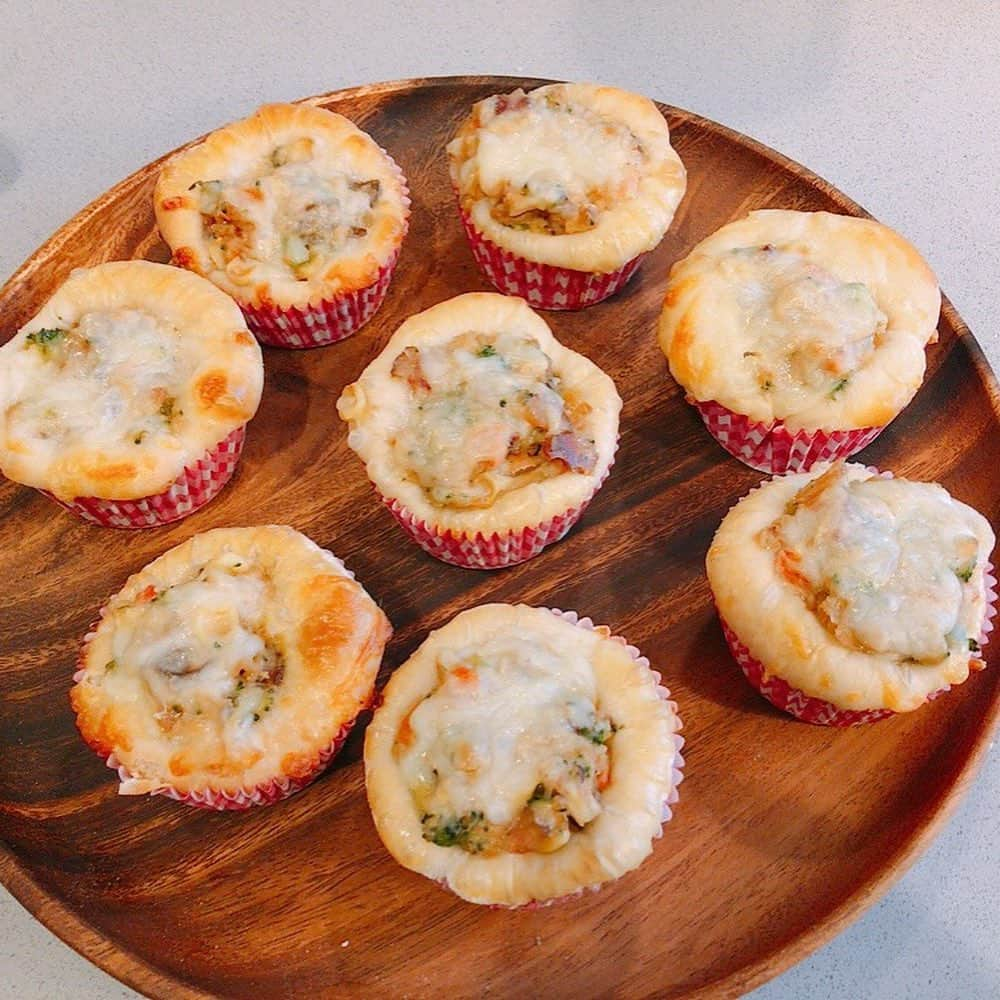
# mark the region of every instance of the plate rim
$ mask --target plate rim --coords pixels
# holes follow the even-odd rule
[[[913,827],[914,831],[882,866],[816,923],[765,952],[757,960],[683,995],[694,1000],[711,997],[738,997],[782,974],[840,934],[881,898],[910,869],[949,820],[979,772],[1000,718],[1000,693],[986,709],[979,734],[946,790]],[[55,893],[28,872],[12,849],[0,837],[0,882],[29,914],[75,952],[118,981],[147,996],[203,1000],[216,996],[165,972],[99,930]],[[873,219],[873,215],[837,187],[797,161],[742,132],[691,111],[652,99],[675,127],[677,118],[746,148],[826,194],[846,214]],[[549,78],[496,75],[459,74],[395,79],[347,87],[301,98],[287,103],[324,105],[374,95],[475,84],[495,86],[498,90],[560,82]],[[205,139],[207,132],[138,167],[68,218],[20,264],[0,288],[0,300],[57,252],[67,230],[105,207],[175,154]],[[954,330],[986,390],[995,417],[1000,424],[1000,383],[979,343],[946,295],[942,293],[941,316]]]

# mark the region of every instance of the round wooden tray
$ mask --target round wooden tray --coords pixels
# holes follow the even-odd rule
[[[26,907],[74,948],[133,987],[157,997],[524,996],[541,988],[550,996],[736,996],[781,971],[837,932],[883,892],[928,842],[976,770],[1000,707],[996,644],[987,647],[991,668],[913,715],[842,732],[799,723],[773,709],[748,687],[725,647],[702,568],[709,541],[726,510],[762,478],[721,451],[670,378],[653,334],[669,266],[712,230],[754,208],[775,207],[862,214],[858,206],[808,171],[755,142],[686,111],[664,106],[690,185],[671,230],[621,296],[577,314],[544,314],[558,337],[612,374],[625,401],[620,452],[612,476],[569,538],[522,566],[493,574],[447,567],[407,542],[375,497],[346,439],[334,402],[406,316],[460,292],[486,288],[466,244],[447,179],[443,146],[474,100],[541,81],[485,77],[417,80],[357,88],[312,99],[354,119],[392,153],[408,176],[413,196],[413,223],[385,307],[365,329],[340,345],[306,352],[265,350],[266,388],[235,481],[203,511],[169,528],[127,533],[88,526],[35,492],[4,481],[0,489],[0,578],[6,580],[0,660],[0,877]],[[78,643],[104,599],[146,562],[199,530],[263,522],[290,523],[342,557],[384,607],[396,629],[381,672],[382,681],[429,632],[463,609],[492,599],[577,609],[637,643],[673,690],[685,724],[687,775],[674,819],[641,868],[601,891],[539,912],[504,912],[471,906],[394,863],[375,834],[363,793],[360,726],[331,770],[309,789],[279,805],[242,814],[210,814],[158,798],[119,798],[111,772],[79,741],[66,697]],[[900,474],[937,480],[996,522],[1000,511],[998,387],[974,339],[946,302],[924,387],[862,459]],[[75,266],[128,257],[168,258],[154,227],[151,198],[158,162],[120,183],[65,225],[0,291],[3,340],[34,313]]]

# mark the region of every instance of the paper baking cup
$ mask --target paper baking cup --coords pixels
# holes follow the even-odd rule
[[[239,303],[249,327],[261,343],[269,346],[298,349],[330,345],[346,338],[356,332],[375,315],[385,299],[399,255],[398,248],[379,271],[376,280],[366,287],[307,307],[251,306]]]
[[[518,564],[538,555],[547,546],[562,539],[582,516],[609,474],[614,463],[613,459],[593,491],[581,504],[541,523],[520,529],[486,535],[480,532],[472,534],[441,529],[422,520],[397,499],[386,497],[375,487],[381,499],[405,533],[427,553],[446,563],[470,569],[498,569]]]
[[[625,647],[633,660],[642,668],[649,671],[655,679],[658,696],[669,704],[677,723],[677,729],[673,734],[675,753],[672,769],[670,790],[661,807],[661,825],[655,838],[662,836],[662,827],[673,817],[672,808],[679,800],[678,787],[683,780],[684,759],[681,752],[685,742],[679,731],[682,727],[677,705],[670,697],[670,692],[662,683],[660,672],[652,670],[648,659],[642,655],[638,649],[619,636],[610,636],[611,640]],[[523,910],[533,910],[555,905],[580,896],[588,891],[597,892],[606,882],[582,887],[574,892],[544,900],[533,900],[523,904],[508,905],[500,904],[489,904],[490,909]],[[579,616],[575,611],[562,611],[558,609],[549,609],[552,614],[588,631],[595,631],[597,627],[590,618]],[[440,882],[444,886],[448,889],[446,882]]]
[[[688,400],[698,411],[706,427],[725,450],[745,464],[759,471],[775,474],[806,472],[816,463],[849,458],[875,440],[885,427],[873,427],[845,430],[801,430],[791,433],[780,420],[770,423],[757,422],[714,401],[698,401],[689,396]]]
[[[233,431],[200,459],[186,467],[170,487],[159,494],[132,500],[117,500],[92,497],[78,497],[67,503],[45,490],[40,491],[60,505],[87,521],[106,527],[129,529],[161,526],[181,519],[196,511],[215,497],[231,478],[237,465],[244,443],[245,427],[241,426]]]
[[[460,207],[461,217],[475,260],[488,280],[502,293],[523,298],[534,307],[547,310],[578,310],[602,301],[619,291],[632,277],[645,254],[637,256],[615,271],[608,273],[593,273],[533,262],[509,252],[486,238],[475,226],[468,214]]]
[[[775,706],[802,721],[817,725],[840,727],[852,727],[882,720],[899,713],[889,709],[848,710],[839,708],[831,703],[808,695],[767,671],[761,662],[754,658],[746,647],[720,614],[720,621],[729,648],[749,683]],[[981,648],[985,646],[993,629],[993,619],[996,613],[996,581],[991,563],[987,563],[984,574],[987,607],[978,642]],[[948,685],[928,695],[929,702],[950,689]]]

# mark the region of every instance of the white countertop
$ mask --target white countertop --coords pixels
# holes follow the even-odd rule
[[[917,0],[785,3],[521,2],[300,3],[173,2],[169,5],[0,0],[0,282],[61,223],[117,180],[175,146],[272,100],[288,100],[355,84],[415,76],[484,73],[590,80],[615,84],[688,109],[750,134],[817,171],[921,248],[956,306],[1000,371],[1000,97],[1000,4],[962,0],[934,6]],[[931,848],[886,897],[834,941],[753,995],[761,1000],[834,997],[983,1000],[1000,995],[1000,760],[990,754],[970,793]],[[136,996],[64,946],[0,889],[0,997],[34,1000],[68,996],[81,1000]]]

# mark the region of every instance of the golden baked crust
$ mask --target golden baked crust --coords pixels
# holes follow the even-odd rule
[[[371,138],[343,116],[309,104],[275,104],[262,107],[250,117],[217,130],[199,144],[176,155],[162,170],[153,196],[157,223],[178,264],[205,276],[242,303],[253,306],[306,307],[370,285],[400,247],[408,224],[409,200],[405,179],[396,164]]]
[[[403,866],[443,883],[467,901],[508,906],[554,899],[617,878],[647,858],[663,821],[662,808],[678,781],[680,720],[658,686],[658,676],[602,627],[591,631],[544,608],[491,604],[469,609],[432,634],[392,676],[365,737],[365,768],[367,793],[376,827],[387,849]],[[524,660],[526,691],[587,691],[583,697],[605,721],[600,733],[577,727],[607,759],[596,808],[582,828],[565,833],[560,847],[548,842],[538,851],[519,838],[511,850],[493,850],[474,843],[463,848],[449,829],[428,839],[427,819],[415,801],[398,745],[418,707],[434,705],[431,696],[442,684],[454,682],[443,669],[455,655],[468,654],[473,661],[478,649],[486,658],[508,655],[514,676]],[[470,711],[483,714],[483,725],[475,727],[495,755],[478,761],[483,773],[471,771],[476,789],[491,788],[498,803],[508,795],[508,784],[518,778],[505,768],[508,738],[533,747],[545,758],[546,742],[530,743],[536,726],[548,723],[547,708],[553,708],[553,736],[568,735],[558,696],[541,706],[541,715],[532,715],[530,703],[521,725],[493,710],[485,693]],[[489,661],[472,667],[456,666],[452,672],[486,688]],[[500,695],[504,704],[517,706],[519,693],[506,686]],[[514,773],[524,768],[523,752],[514,756]],[[466,757],[460,764],[466,774],[477,766]],[[483,807],[487,820],[493,805],[488,795]],[[539,688],[529,685],[540,676],[548,677]],[[543,769],[553,762],[538,760]]]
[[[978,641],[990,598],[987,565],[996,538],[981,514],[951,497],[938,485],[891,480],[902,487],[887,496],[900,512],[893,518],[876,492],[851,508],[852,517],[830,531],[830,521],[820,522],[823,532],[807,525],[807,548],[833,556],[847,567],[821,583],[809,578],[809,552],[788,543],[789,529],[775,541],[775,527],[821,499],[820,490],[845,489],[880,477],[859,464],[834,466],[824,463],[805,473],[772,478],[731,508],[714,537],[706,562],[709,582],[720,614],[767,673],[779,677],[806,694],[847,710],[889,709],[898,712],[915,710],[934,692],[964,681],[979,662]],[[946,532],[932,521],[942,515],[961,527],[960,540],[967,550],[962,565],[941,564],[937,586],[956,573],[952,584],[961,601],[941,633],[950,630],[940,652],[925,653],[922,635],[933,616],[920,612],[928,589],[916,575],[913,583],[893,577],[907,571],[905,562],[924,563],[933,571],[931,550],[914,540],[915,531],[931,532],[931,539],[942,539]],[[928,515],[921,510],[916,523],[906,524],[906,511],[926,502]],[[854,592],[838,606],[842,590],[850,586]],[[933,603],[931,608],[948,614],[948,603]],[[887,535],[879,523],[880,516],[892,527]]]
[[[348,443],[365,463],[368,476],[384,497],[396,499],[423,521],[445,531],[491,534],[535,525],[578,506],[592,495],[611,466],[616,446],[621,401],[611,379],[585,357],[558,343],[545,322],[523,300],[494,293],[467,293],[441,303],[406,320],[354,384],[347,386],[338,402],[338,411],[350,428]],[[401,447],[426,415],[421,399],[401,375],[400,362],[414,349],[421,351],[446,350],[468,337],[483,337],[484,365],[469,377],[468,387],[451,396],[458,407],[473,396],[477,386],[492,391],[506,372],[492,363],[504,360],[486,340],[503,336],[531,346],[538,357],[547,359],[559,388],[565,413],[573,412],[575,432],[585,440],[589,455],[578,471],[560,464],[548,478],[536,478],[537,470],[520,479],[504,480],[505,490],[481,505],[473,498],[463,507],[449,501],[433,502],[419,457],[407,466]],[[438,443],[426,455],[428,463],[479,443],[474,441],[459,442],[443,433],[439,436],[429,433],[427,438]],[[513,397],[497,401],[496,420],[510,419],[519,402]],[[539,380],[539,392],[549,392]]]
[[[611,273],[660,242],[686,189],[686,170],[670,144],[667,122],[651,100],[616,88],[586,84],[552,84],[530,91],[489,98],[476,104],[448,147],[451,176],[462,206],[481,233],[498,246],[531,261],[589,272]],[[571,201],[573,212],[563,211]]]
[[[206,531],[168,551],[131,577],[108,602],[95,629],[88,636],[81,657],[82,674],[70,694],[82,738],[103,756],[113,753],[133,777],[120,788],[123,793],[140,794],[168,787],[183,793],[211,790],[236,793],[281,777],[306,777],[316,766],[318,756],[370,701],[383,650],[392,630],[386,616],[336,557],[290,527],[270,525]]]
[[[850,429],[887,424],[908,403],[921,383],[925,368],[924,347],[935,339],[941,297],[933,274],[915,249],[897,233],[871,220],[825,213],[762,210],[720,228],[672,268],[659,328],[659,339],[674,377],[696,401],[713,400],[760,423],[782,420],[789,429]]]
[[[232,300],[204,279],[179,269],[143,261],[121,261],[76,270],[35,316],[0,351],[0,468],[9,479],[49,491],[66,502],[76,497],[135,499],[163,492],[183,471],[255,414],[264,382],[261,351]]]

